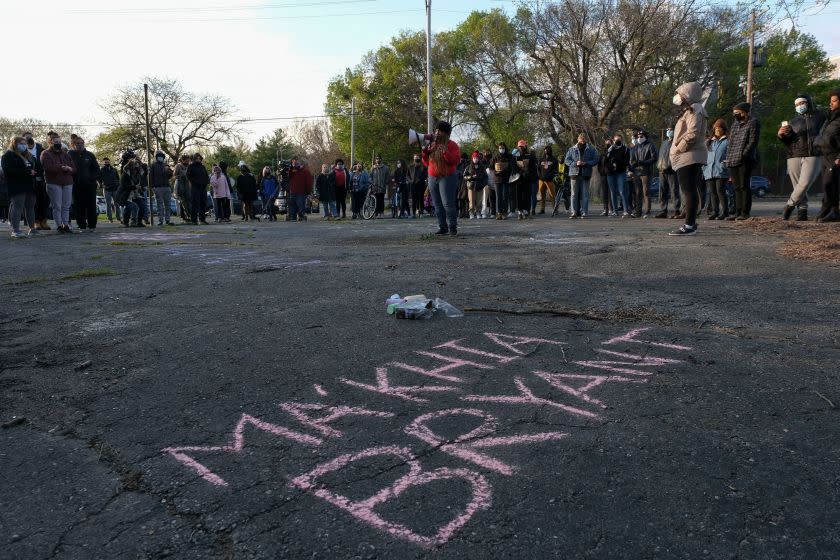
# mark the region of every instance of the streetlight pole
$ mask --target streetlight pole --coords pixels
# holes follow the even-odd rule
[[[351,97],[351,145],[350,164],[351,168],[355,163],[355,97]]]
[[[432,41],[431,28],[431,6],[432,0],[425,0],[427,20],[426,56],[427,72],[427,133],[431,133],[433,129],[432,102],[432,76],[431,53],[431,45]]]
[[[749,46],[748,51],[748,57],[746,95],[746,102],[752,104],[753,92],[753,76],[754,68],[755,46],[756,20],[756,12],[754,8],[751,13]]]

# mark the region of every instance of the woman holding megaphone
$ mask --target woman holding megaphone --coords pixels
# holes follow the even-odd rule
[[[456,167],[460,160],[460,149],[457,143],[450,139],[452,127],[447,121],[440,121],[435,128],[431,143],[423,147],[422,154],[422,163],[428,167],[428,185],[435,207],[439,228],[436,235],[457,235],[457,196],[458,184]]]

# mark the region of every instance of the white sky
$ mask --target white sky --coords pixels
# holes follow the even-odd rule
[[[97,103],[119,86],[140,80],[147,75],[176,78],[190,91],[222,94],[230,99],[244,118],[298,117],[322,114],[328,80],[360,62],[365,53],[383,44],[402,29],[425,30],[425,0],[259,0],[145,0],[141,2],[122,0],[39,0],[35,2],[4,2],[0,12],[0,34],[6,44],[25,48],[19,74],[8,61],[0,95],[0,116],[86,124],[104,122]],[[511,11],[514,4],[511,0],[433,0],[433,32],[453,28],[473,10],[498,7]],[[835,29],[840,0],[833,1],[819,16],[803,17],[801,27],[821,40],[829,55],[840,53],[840,36]],[[278,127],[289,126],[291,119],[248,124],[250,143]],[[23,76],[20,88],[10,87],[15,76]],[[96,128],[83,128],[90,138],[100,131]]]

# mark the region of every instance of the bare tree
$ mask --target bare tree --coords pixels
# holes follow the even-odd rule
[[[223,142],[238,139],[240,121],[233,117],[236,109],[227,98],[219,95],[187,92],[177,80],[148,77],[143,82],[122,87],[100,105],[109,117],[114,127],[129,131],[131,140],[138,143],[135,148],[144,151],[145,143],[145,115],[143,83],[149,83],[149,113],[152,148],[161,150],[174,160],[187,150],[219,146]]]

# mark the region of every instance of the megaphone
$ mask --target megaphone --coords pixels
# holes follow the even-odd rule
[[[426,133],[419,133],[413,129],[409,129],[408,134],[408,141],[409,145],[420,144],[424,145],[429,143],[433,140],[433,135]]]

